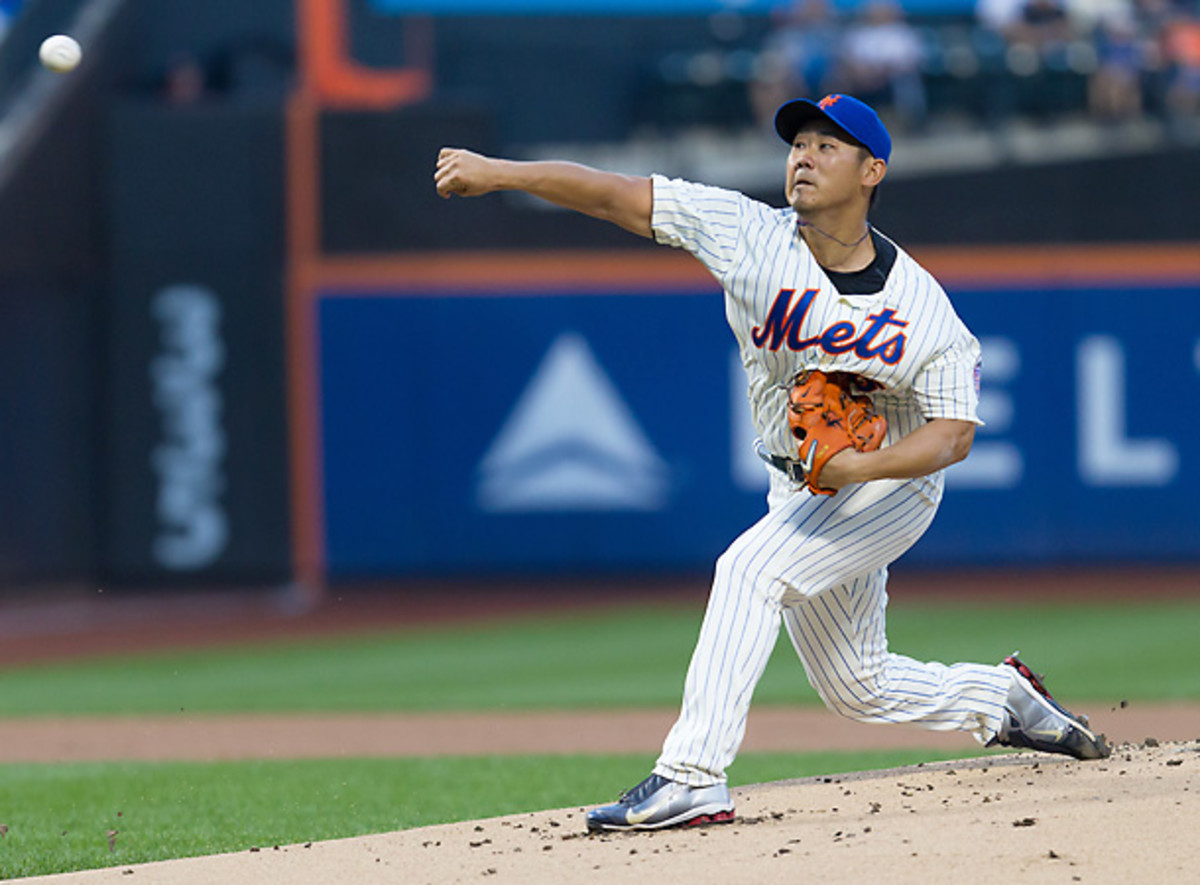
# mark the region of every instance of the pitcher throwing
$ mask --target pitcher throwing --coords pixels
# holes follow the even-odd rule
[[[784,172],[785,209],[773,208],[729,190],[668,178],[619,175],[565,162],[515,162],[444,148],[438,157],[435,184],[441,196],[476,196],[499,190],[520,190],[692,253],[724,288],[726,315],[739,346],[760,453],[770,477],[767,513],[719,556],[705,616],[686,678],[682,708],[650,776],[619,799],[587,814],[589,830],[649,829],[733,819],[733,806],[724,775],[743,739],[751,697],[784,624],[813,687],[831,710],[866,723],[911,723],[928,729],[968,731],[984,745],[1021,747],[1091,759],[1109,755],[1104,737],[1053,700],[1039,679],[1014,656],[997,665],[924,663],[889,651],[885,630],[887,567],[917,541],[932,521],[942,495],[944,469],[968,456],[977,420],[980,348],[936,280],[903,250],[868,223],[868,211],[887,170],[892,140],[874,110],[852,97],[834,94],[816,102],[797,98],[778,109],[774,127],[789,147]],[[812,379],[839,379],[843,400],[868,411],[875,446],[847,444],[816,454],[812,425],[844,425],[832,400],[815,397],[819,412],[797,417],[796,404],[811,394]]]

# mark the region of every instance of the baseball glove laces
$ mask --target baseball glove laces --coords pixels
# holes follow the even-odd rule
[[[788,399],[787,418],[792,434],[798,444],[799,462],[803,469],[806,487],[815,494],[833,495],[837,490],[820,486],[820,474],[828,460],[848,447],[864,453],[880,448],[887,431],[886,419],[876,412],[870,397],[853,392],[855,376],[851,373],[803,370],[791,380]]]

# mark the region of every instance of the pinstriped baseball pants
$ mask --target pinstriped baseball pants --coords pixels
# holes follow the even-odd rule
[[[888,651],[885,624],[887,567],[916,541],[931,522],[937,507],[906,481],[882,481],[844,489],[834,496],[815,496],[794,490],[773,470],[768,514],[736,539],[717,561],[711,594],[685,683],[681,715],[669,734],[654,770],[659,775],[697,787],[722,782],[743,740],[752,694],[776,643],[782,621],[813,686],[830,710],[865,723],[909,723],[933,730],[964,730],[986,743],[999,728],[1012,675],[999,666],[921,662]]]

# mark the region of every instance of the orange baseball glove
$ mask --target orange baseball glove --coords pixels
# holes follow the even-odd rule
[[[793,379],[789,395],[788,420],[793,436],[799,441],[799,459],[804,469],[806,486],[815,494],[834,495],[837,489],[822,488],[819,484],[820,471],[833,455],[848,448],[863,452],[875,451],[880,447],[887,430],[886,418],[876,413],[869,397],[851,393],[853,374],[841,372],[827,373],[817,370],[805,370]]]

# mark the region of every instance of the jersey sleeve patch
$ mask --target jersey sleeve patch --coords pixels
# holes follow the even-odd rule
[[[977,415],[980,387],[981,357],[978,343],[973,337],[966,341],[960,341],[927,363],[917,374],[913,383],[913,391],[920,411],[927,420],[940,418],[969,421],[976,424],[982,424]]]

